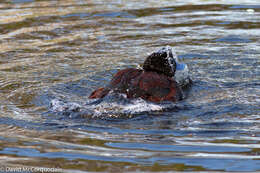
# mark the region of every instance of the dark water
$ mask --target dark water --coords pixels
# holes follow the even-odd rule
[[[0,2],[0,151],[0,167],[16,168],[20,166],[54,168],[61,168],[63,172],[82,171],[240,171],[260,171],[260,10],[260,4],[255,1],[168,1],[112,1],[68,0],[64,1],[28,0],[5,0]],[[187,98],[182,102],[175,104],[152,104],[139,99],[128,101],[119,95],[116,99],[109,98],[96,105],[89,105],[88,95],[96,88],[107,84],[114,73],[119,69],[127,67],[137,67],[150,52],[167,45],[174,47],[180,59],[189,66],[194,84]],[[69,105],[67,110],[50,110],[50,103],[54,100],[60,100],[62,104]],[[71,106],[81,106],[85,114],[75,113]]]

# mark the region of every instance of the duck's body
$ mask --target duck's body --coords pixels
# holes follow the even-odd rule
[[[106,96],[109,92],[109,91],[113,90],[115,92],[127,94],[127,98],[142,98],[142,99],[154,102],[169,101],[175,102],[182,99],[182,92],[178,85],[172,78],[160,73],[152,71],[146,71],[139,69],[130,68],[121,70],[115,74],[111,81],[107,87],[96,89],[88,98],[102,98]]]
[[[141,98],[150,101],[154,102],[169,101],[175,102],[180,100],[183,98],[182,89],[178,85],[178,83],[174,80],[174,76],[176,71],[176,67],[180,67],[180,64],[178,64],[178,60],[176,55],[172,48],[168,46],[162,48],[158,51],[153,53],[146,58],[143,65],[143,69],[128,68],[123,70],[118,71],[113,77],[108,86],[98,89],[91,93],[90,98],[102,98],[106,96],[110,91],[126,94],[127,98]]]

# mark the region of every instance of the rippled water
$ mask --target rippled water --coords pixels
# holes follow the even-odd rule
[[[51,168],[61,168],[63,172],[76,170],[87,171],[168,171],[172,170],[185,171],[260,171],[260,55],[260,3],[256,0],[226,1],[196,0],[129,1],[51,0],[5,0],[0,2],[0,151],[0,167],[33,166]],[[113,74],[119,69],[127,67],[136,67],[142,63],[147,54],[165,45],[174,47],[180,59],[189,66],[194,83],[186,99],[176,104],[152,104],[139,99],[128,101],[120,96],[115,99],[108,99],[94,105],[87,99],[91,91],[108,83]],[[55,110],[49,108],[52,100],[58,100],[69,107],[67,110]],[[71,109],[71,105],[80,105],[86,112],[80,114]]]

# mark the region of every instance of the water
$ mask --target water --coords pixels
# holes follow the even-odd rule
[[[24,166],[31,167],[60,168],[60,172],[85,171],[181,171],[260,171],[260,116],[259,112],[260,102],[260,43],[260,5],[257,0],[225,1],[188,1],[131,1],[96,1],[84,0],[80,1],[5,0],[0,2],[0,149],[0,167],[18,168]],[[94,106],[87,98],[94,89],[106,85],[117,70],[129,67],[137,67],[149,53],[167,45],[174,47],[180,60],[188,65],[194,83],[185,100],[175,104],[164,103],[160,104],[152,104],[139,99],[129,101],[120,95],[106,99]],[[53,100],[68,107],[66,110],[52,110],[50,105]],[[79,113],[73,106],[80,107]]]

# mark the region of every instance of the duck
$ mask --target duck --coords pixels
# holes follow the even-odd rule
[[[97,89],[90,94],[89,99],[97,99],[104,98],[108,93],[112,91],[116,93],[120,93],[125,94],[127,98],[131,99],[135,98],[139,98],[143,99],[147,101],[159,103],[165,101],[175,102],[183,100],[184,96],[182,88],[183,86],[187,86],[191,81],[188,75],[188,69],[186,64],[179,63],[178,59],[176,54],[170,46],[165,46],[147,56],[141,68],[128,68],[120,70],[114,75],[108,85]]]

